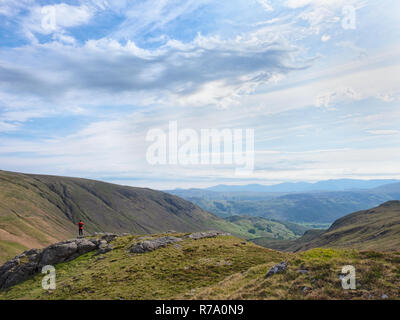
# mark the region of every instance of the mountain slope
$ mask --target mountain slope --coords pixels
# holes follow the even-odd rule
[[[114,300],[141,299],[326,299],[382,299],[383,293],[390,299],[399,299],[400,263],[400,253],[359,252],[355,250],[317,249],[299,253],[280,252],[260,247],[231,236],[220,236],[213,238],[194,240],[178,234],[171,234],[170,236],[183,237],[183,241],[146,253],[130,253],[129,248],[140,239],[136,236],[124,236],[112,241],[113,250],[101,256],[95,256],[95,252],[90,252],[74,260],[56,265],[57,275],[57,290],[43,290],[41,286],[43,274],[39,274],[0,293],[0,300],[5,299],[110,299]],[[357,271],[357,290],[343,290],[339,275],[344,265],[353,265]],[[283,260],[287,261],[287,269],[283,272],[267,278],[266,273],[270,268]],[[167,236],[165,234],[151,237]]]
[[[0,171],[0,262],[27,248],[42,247],[51,243],[71,237],[77,233],[75,223],[81,219],[86,222],[86,229],[90,234],[96,231],[119,232],[129,232],[139,234],[146,234],[174,230],[183,232],[198,231],[220,227],[228,223],[203,210],[189,202],[178,197],[163,192],[147,189],[122,186],[91,180],[75,178],[24,174]]]
[[[321,232],[315,232],[311,235],[308,231],[302,238],[292,241],[288,241],[280,243],[276,241],[272,242],[268,239],[258,239],[254,242],[264,246],[289,251],[307,250],[311,248],[323,247],[340,248],[354,248],[362,250],[367,250],[388,251],[400,249],[400,201],[389,201],[375,208],[361,211],[350,214],[335,221],[328,230]]]

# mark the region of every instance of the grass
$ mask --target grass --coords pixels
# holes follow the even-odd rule
[[[258,217],[234,216],[221,220],[215,221],[215,227],[218,229],[223,230],[239,237],[250,240],[251,239],[255,239],[261,237],[266,237],[270,239],[295,239],[302,235],[307,229],[294,224],[270,220],[264,218]],[[299,231],[294,228],[298,227]],[[291,230],[292,227],[295,231]]]
[[[366,252],[343,249],[314,249],[299,253],[285,253],[264,248],[231,236],[220,236],[216,238],[193,240],[189,239],[146,254],[130,254],[128,250],[131,244],[138,240],[137,236],[118,237],[113,243],[114,250],[106,254],[101,258],[92,252],[82,256],[73,261],[56,266],[57,278],[57,289],[53,291],[46,291],[41,288],[42,274],[38,275],[20,284],[0,293],[0,299],[231,299],[380,299],[384,293],[391,299],[400,299],[400,252],[387,253],[370,251]],[[356,268],[357,290],[343,290],[339,276],[343,265],[352,265]],[[269,268],[284,260],[288,262],[288,269],[283,273],[267,278],[265,276]],[[299,269],[307,269],[307,273],[298,273]],[[173,234],[178,237],[183,234]]]
[[[284,273],[265,278],[266,271],[271,267],[272,263],[255,266],[245,273],[236,274],[211,287],[205,288],[191,298],[198,299],[380,299],[384,293],[391,299],[400,299],[400,283],[399,268],[395,262],[400,257],[400,253],[385,253],[375,256],[373,252],[359,252],[355,250],[313,249],[302,253],[288,255],[288,269]],[[339,276],[344,265],[352,265],[356,268],[357,290],[343,290]],[[308,273],[298,273],[300,269],[306,269]],[[375,259],[371,260],[370,255],[374,255]]]
[[[0,260],[6,261],[14,257],[27,249],[27,247],[17,243],[9,241],[0,241]]]
[[[101,261],[92,252],[72,261],[57,266],[57,289],[51,293],[41,289],[42,274],[37,276],[0,294],[0,299],[170,299],[197,288],[210,286],[237,272],[244,272],[253,266],[271,261],[279,262],[284,254],[259,247],[234,237],[224,237],[210,239],[194,240],[186,240],[175,246],[173,245],[145,254],[129,254],[128,247],[138,239],[134,237],[121,237],[114,242],[115,250],[105,255]]]

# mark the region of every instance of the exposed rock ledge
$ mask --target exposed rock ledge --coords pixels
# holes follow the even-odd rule
[[[135,243],[130,247],[129,251],[132,253],[144,253],[152,251],[166,246],[173,243],[182,241],[182,238],[170,236],[161,237],[154,239],[150,239],[142,241]],[[222,235],[230,235],[229,233],[225,233],[217,231],[210,231],[206,232],[199,232],[193,233],[189,235],[183,237],[195,240],[206,238],[210,238]]]
[[[68,240],[53,244],[48,247],[41,250],[39,249],[33,249],[26,251],[7,262],[2,266],[0,268],[0,290],[8,288],[28,279],[33,275],[40,272],[43,266],[48,265],[53,265],[73,260],[84,254],[97,249],[99,254],[105,253],[112,250],[106,239],[110,240],[114,239],[117,235],[106,234],[100,239],[76,239]]]

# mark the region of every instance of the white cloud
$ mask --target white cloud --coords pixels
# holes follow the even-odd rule
[[[258,3],[267,11],[272,11],[274,10],[272,6],[271,5],[268,0],[257,0]]]
[[[375,135],[395,135],[400,133],[400,131],[398,130],[369,130],[368,133]]]
[[[324,35],[321,37],[321,40],[322,42],[326,42],[330,40],[331,36],[329,35]]]

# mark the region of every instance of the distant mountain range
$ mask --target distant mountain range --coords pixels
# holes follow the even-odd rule
[[[341,179],[335,179],[331,180],[328,180],[311,183],[305,182],[283,183],[272,185],[253,184],[241,185],[226,185],[222,184],[211,187],[205,188],[205,190],[220,192],[283,192],[285,193],[290,192],[335,191],[358,190],[375,188],[387,184],[400,182],[400,180],[389,179],[373,180],[342,179]]]
[[[213,191],[206,189],[191,189],[185,190],[181,189],[169,191],[171,193],[181,197],[198,205],[205,210],[222,217],[228,217],[234,215],[242,215],[257,216],[284,221],[289,221],[299,223],[331,223],[335,220],[349,213],[373,207],[390,200],[400,200],[400,182],[393,183],[394,180],[372,180],[368,181],[348,180],[334,180],[330,181],[323,181],[311,185],[326,186],[324,191],[311,191],[311,186],[307,184],[310,188],[308,192],[279,192],[231,191]],[[328,186],[339,188],[350,187],[355,187],[344,191],[327,191]],[[367,186],[373,186],[372,188],[366,189]],[[363,190],[360,185],[365,186]],[[284,190],[278,188],[274,190]],[[383,182],[391,182],[386,184]]]

